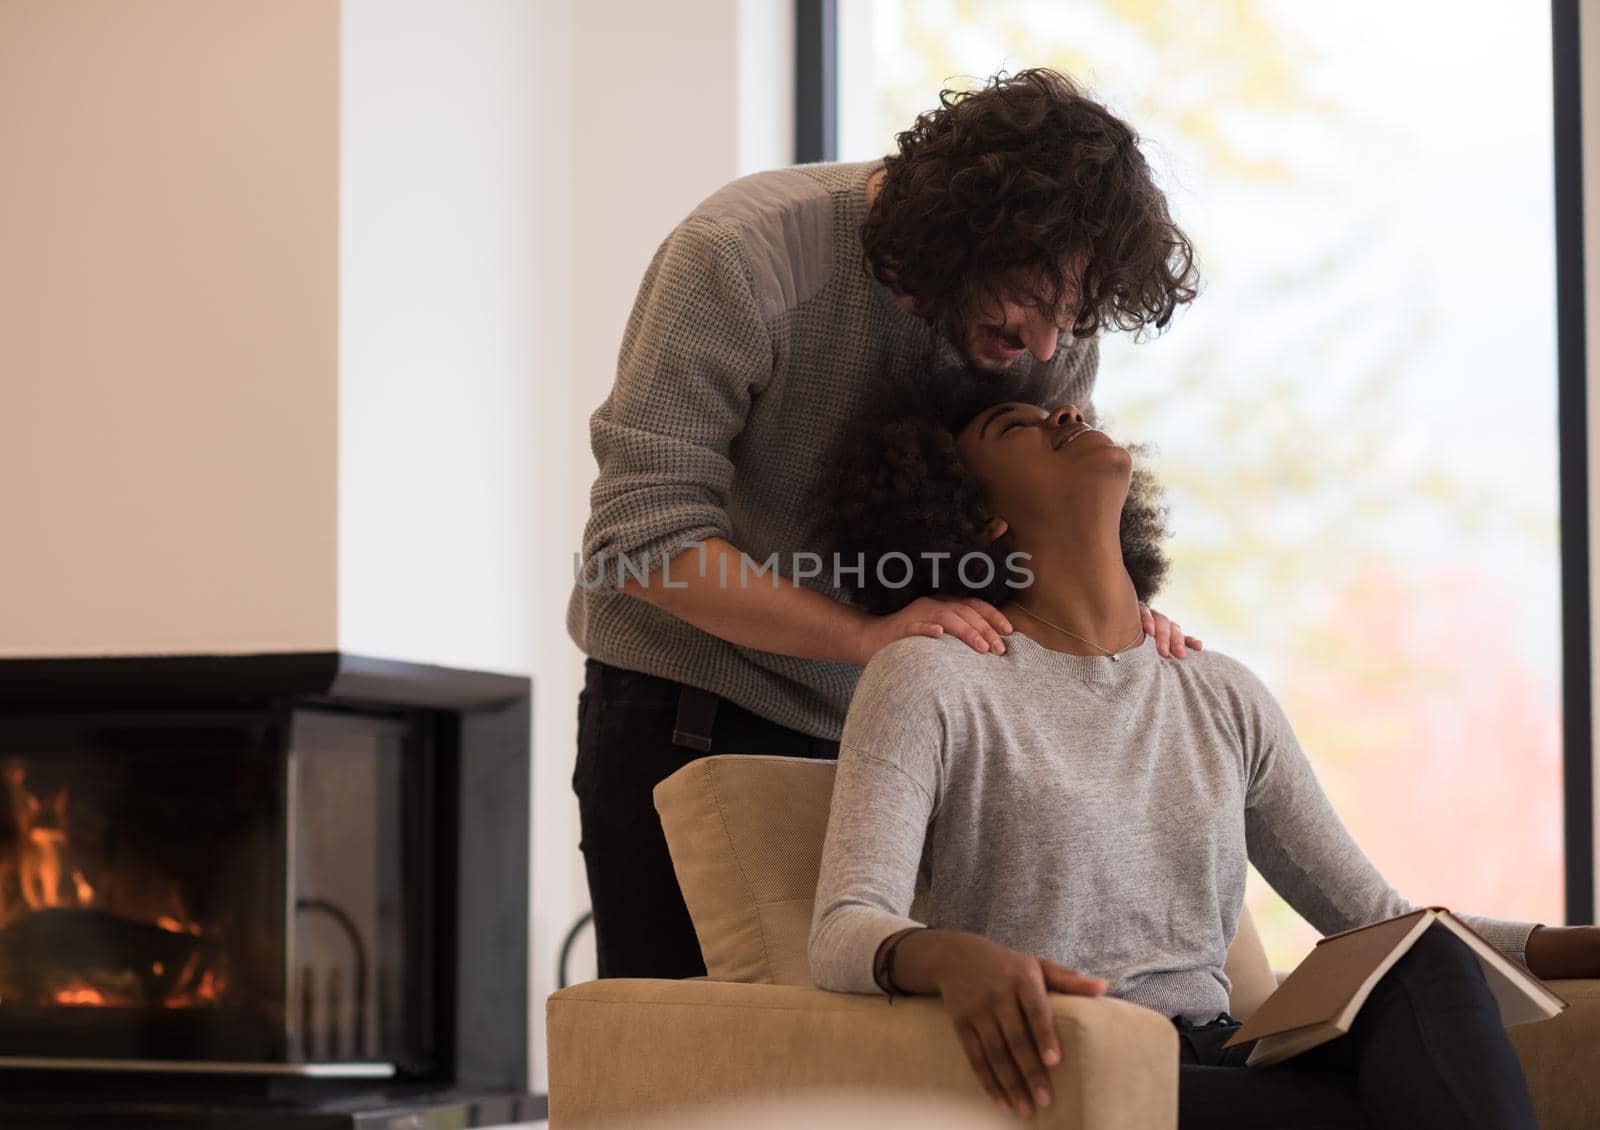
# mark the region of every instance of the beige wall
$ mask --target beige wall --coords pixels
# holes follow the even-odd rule
[[[323,0],[5,0],[0,9],[0,344],[0,651],[2,655],[320,649],[335,646],[335,493],[338,165],[338,7]]]

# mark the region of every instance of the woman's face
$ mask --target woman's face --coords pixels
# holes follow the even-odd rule
[[[958,455],[987,489],[991,514],[1003,520],[1014,535],[1026,541],[1063,527],[1082,528],[1110,513],[1119,515],[1127,494],[1132,464],[1131,456],[1102,432],[1087,425],[1077,407],[1067,404],[1050,411],[1026,403],[1010,402],[986,408],[965,425],[955,441]]]

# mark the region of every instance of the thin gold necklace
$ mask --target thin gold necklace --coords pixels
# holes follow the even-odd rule
[[[1080,635],[1039,615],[1020,601],[1014,598],[1011,603],[1040,622],[1097,649],[1114,662],[1118,661],[1118,656],[1123,652],[1130,650],[1142,642],[1145,634],[1141,625],[1140,633],[1134,642],[1117,651],[1111,651]]]

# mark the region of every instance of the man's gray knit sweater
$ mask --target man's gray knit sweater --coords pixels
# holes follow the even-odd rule
[[[1115,660],[1052,652],[1018,632],[1003,655],[978,654],[952,637],[902,639],[877,653],[861,679],[845,725],[810,942],[810,965],[819,987],[874,993],[873,957],[886,936],[915,924],[966,931],[1108,981],[1108,994],[1200,1023],[1227,1009],[1231,985],[1223,970],[1244,899],[1247,859],[1285,900],[1325,936],[1415,909],[1390,887],[1352,839],[1327,799],[1277,702],[1246,667],[1210,650],[1163,661],[1149,640]],[[1526,968],[1525,945],[1534,924],[1460,915],[1509,959]]]
[[[667,237],[647,270],[626,328],[613,391],[591,418],[591,443],[599,468],[582,545],[581,578],[568,602],[567,631],[586,654],[613,665],[677,680],[715,692],[768,719],[826,740],[837,739],[860,668],[735,646],[616,589],[617,563],[624,556],[642,572],[697,542],[720,536],[761,564],[774,554],[787,577],[794,552],[823,550],[807,540],[832,448],[846,426],[870,407],[889,381],[913,378],[959,359],[946,339],[903,309],[865,269],[860,235],[873,163],[805,165],[742,178],[707,199]],[[1088,411],[1097,359],[1095,343],[1064,337],[1055,357],[1044,366],[1022,357],[996,386],[998,402],[1025,382],[1047,403],[1069,401]],[[836,599],[843,595],[827,575],[801,582]]]

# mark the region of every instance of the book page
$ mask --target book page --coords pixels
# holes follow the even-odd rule
[[[1499,1006],[1502,1023],[1508,1026],[1546,1019],[1569,1007],[1568,1003],[1550,990],[1536,976],[1505,958],[1494,946],[1451,913],[1445,912],[1435,918],[1439,925],[1452,931],[1473,949],[1483,968],[1488,985]]]

